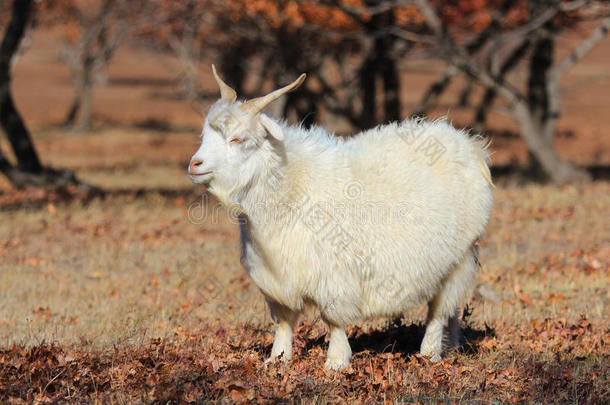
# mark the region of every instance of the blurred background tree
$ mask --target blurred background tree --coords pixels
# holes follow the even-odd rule
[[[27,29],[33,22],[34,3],[30,0],[15,0],[10,8],[3,8],[3,18],[8,22],[0,46],[0,124],[7,137],[16,161],[13,165],[0,149],[0,171],[16,187],[51,185],[63,187],[69,184],[75,184],[88,189],[93,189],[88,185],[79,181],[71,171],[65,170],[56,170],[42,165],[30,134],[20,114],[15,105],[11,90],[11,69],[20,53],[20,46]]]
[[[398,121],[410,116],[424,116],[437,106],[444,92],[457,77],[465,84],[454,106],[460,108],[468,105],[474,110],[469,125],[479,132],[485,132],[490,110],[500,111],[514,121],[529,153],[528,176],[560,183],[588,179],[587,172],[562,158],[554,148],[563,92],[560,83],[563,75],[607,34],[610,6],[606,2],[586,0],[433,0],[247,0],[236,2],[209,0],[168,1],[63,0],[37,3],[35,10],[39,24],[54,27],[60,32],[64,45],[60,56],[71,68],[75,96],[63,123],[81,131],[90,126],[94,86],[104,84],[105,70],[117,50],[125,43],[145,46],[157,52],[161,59],[172,56],[179,66],[176,78],[180,85],[180,97],[191,103],[203,105],[212,95],[202,91],[201,72],[211,60],[215,62],[228,82],[242,98],[256,96],[288,82],[303,71],[310,75],[306,85],[271,107],[275,115],[287,117],[308,126],[321,122],[346,132],[366,129],[388,121]],[[410,91],[408,83],[402,83],[401,72],[405,63],[423,57],[444,61],[445,68],[419,99],[412,111],[405,108],[404,95]],[[583,40],[566,56],[558,57],[556,39],[568,32],[578,32]],[[5,20],[11,8],[3,5],[0,12]],[[3,68],[11,69],[8,61]]]
[[[0,123],[8,138],[17,162],[15,166],[0,152],[0,170],[13,183],[17,185],[28,183],[28,174],[33,176],[42,174],[43,169],[33,144],[29,133],[15,106],[10,87],[11,83],[11,69],[14,56],[18,53],[19,46],[31,17],[34,2],[28,1],[15,2],[7,17],[8,23],[0,47]]]
[[[459,40],[461,32],[447,23],[443,8],[425,0],[415,0],[429,30],[434,34],[437,46],[449,64],[485,88],[486,92],[475,117],[475,124],[484,124],[487,106],[491,104],[497,95],[504,101],[512,118],[518,126],[520,134],[528,148],[530,158],[529,171],[532,176],[560,183],[589,179],[587,172],[564,160],[556,153],[553,142],[557,131],[556,125],[561,113],[561,102],[562,92],[559,85],[561,77],[598,42],[607,34],[610,23],[607,5],[596,2],[551,0],[524,2],[505,1],[507,13],[515,11],[521,14],[517,25],[505,31],[496,31],[486,39],[491,46],[479,51],[486,62],[482,63]],[[566,58],[558,60],[555,54],[555,38],[580,23],[592,19],[601,19],[597,27],[577,45]],[[512,83],[506,80],[506,76],[520,61],[527,64],[529,72],[527,83]]]
[[[317,111],[318,107],[347,120],[357,129],[365,129],[382,122],[399,120],[409,114],[403,111],[399,96],[402,88],[398,72],[400,62],[422,51],[447,61],[447,70],[425,93],[413,114],[422,116],[430,110],[455,76],[464,75],[470,80],[459,101],[463,105],[469,97],[473,82],[485,89],[472,121],[473,128],[484,131],[488,111],[499,97],[505,105],[507,114],[516,122],[530,154],[529,174],[537,178],[561,183],[588,179],[588,173],[564,160],[556,153],[553,145],[561,102],[560,78],[605,35],[609,25],[607,4],[601,2],[548,0],[538,1],[494,0],[434,1],[326,1],[289,1],[245,2],[229,6],[216,15],[231,24],[216,24],[232,44],[241,31],[245,37],[256,39],[252,47],[259,52],[236,58],[224,43],[209,43],[207,49],[216,49],[221,60],[239,61],[243,66],[267,58],[273,63],[262,63],[265,72],[249,69],[258,76],[270,79],[275,87],[288,80],[270,72],[274,67],[293,76],[300,71],[307,71],[313,79],[296,97],[304,100],[286,100],[291,108],[305,107],[300,113]],[[554,38],[591,20],[601,20],[598,26],[562,61],[555,56]],[[509,82],[506,77],[521,63],[530,71],[526,82]],[[228,68],[226,63],[221,66],[229,79],[234,81],[236,68]],[[243,72],[239,72],[236,82],[243,82]],[[328,78],[333,72],[335,80]]]
[[[60,28],[63,46],[59,58],[70,67],[75,91],[73,101],[67,112],[63,125],[81,132],[90,128],[91,121],[93,90],[96,85],[106,83],[106,69],[119,46],[131,35],[135,33],[146,16],[145,12],[145,2],[138,0],[126,2],[114,0],[63,0],[52,2],[42,2],[38,14],[42,24]]]

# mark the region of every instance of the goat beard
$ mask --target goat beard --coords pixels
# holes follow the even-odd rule
[[[242,206],[234,201],[235,194],[235,189],[227,189],[215,187],[211,183],[207,189],[209,193],[213,195],[223,206],[228,212],[232,216],[236,217],[244,213]]]

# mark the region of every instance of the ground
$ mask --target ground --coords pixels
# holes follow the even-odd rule
[[[107,402],[276,402],[287,398],[304,403],[437,402],[580,402],[601,403],[610,401],[610,322],[608,318],[610,247],[610,183],[602,178],[591,183],[559,187],[498,178],[492,219],[480,247],[483,268],[464,313],[464,344],[461,350],[450,350],[440,363],[432,363],[416,354],[423,334],[424,308],[419,308],[397,320],[372,320],[347,329],[355,358],[346,372],[324,372],[326,332],[317,312],[311,310],[298,324],[292,364],[263,364],[271,349],[273,326],[262,296],[240,267],[237,224],[200,189],[192,185],[185,174],[186,162],[197,146],[201,112],[174,98],[175,78],[152,52],[125,49],[109,70],[109,84],[97,92],[95,129],[81,135],[56,127],[71,100],[69,72],[57,62],[57,41],[50,32],[33,37],[32,47],[16,64],[14,92],[45,163],[75,170],[78,176],[109,191],[103,198],[40,190],[15,191],[2,179],[0,192],[0,402],[29,403],[36,401]],[[558,146],[563,155],[579,164],[602,166],[610,164],[607,129],[610,119],[604,107],[609,82],[575,89],[566,100]],[[494,162],[499,165],[522,161],[525,152],[508,121],[498,116],[494,123]],[[607,69],[610,45],[607,40],[569,77],[573,84]],[[421,76],[431,80],[436,64],[417,62],[405,73],[419,89]],[[206,89],[215,90],[208,73],[202,75]],[[455,111],[455,121],[466,120],[467,111]],[[140,52],[137,65],[129,52]],[[405,91],[409,103],[416,98]]]

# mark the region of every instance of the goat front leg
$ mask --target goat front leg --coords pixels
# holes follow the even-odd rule
[[[290,361],[292,358],[292,344],[293,330],[296,324],[298,317],[298,313],[276,302],[269,300],[267,300],[272,317],[276,323],[275,336],[270,357],[266,361],[266,363],[271,362],[281,355],[282,361]]]

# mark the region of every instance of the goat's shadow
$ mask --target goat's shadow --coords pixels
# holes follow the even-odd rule
[[[353,354],[367,352],[375,354],[390,353],[402,353],[406,355],[411,355],[419,352],[422,340],[425,333],[425,325],[418,323],[413,323],[409,325],[405,325],[399,320],[393,320],[387,328],[379,330],[371,330],[366,332],[359,328],[351,328],[348,338]],[[480,342],[487,336],[495,337],[495,330],[486,325],[484,329],[478,329],[468,324],[461,326],[461,336],[459,352],[466,354],[474,354],[478,352]],[[315,338],[305,338],[305,346],[304,348],[306,352],[315,347],[327,347],[326,336],[322,336]]]

